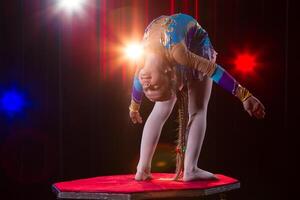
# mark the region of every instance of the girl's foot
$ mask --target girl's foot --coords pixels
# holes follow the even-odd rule
[[[137,171],[135,175],[135,180],[137,181],[141,181],[150,180],[152,179],[152,175],[151,174],[149,170],[149,172],[143,171]]]
[[[148,169],[140,170],[138,169],[135,175],[134,179],[137,181],[143,181],[152,179],[151,173],[150,171],[152,170]]]
[[[183,181],[187,181],[200,180],[214,180],[218,179],[215,175],[207,171],[203,170],[199,168],[197,168],[191,171],[186,171],[185,169],[183,177]]]

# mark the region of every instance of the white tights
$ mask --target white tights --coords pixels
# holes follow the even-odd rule
[[[202,81],[198,80],[189,81],[188,87],[189,103],[188,107],[189,117],[189,130],[184,163],[184,170],[183,181],[189,181],[199,179],[210,179],[215,177],[212,173],[202,170],[197,167],[198,160],[204,138],[206,129],[206,123],[207,109],[212,87],[212,80],[206,77]],[[151,164],[154,152],[158,143],[162,128],[171,113],[176,101],[176,97],[172,99],[164,102],[156,102],[154,107],[145,124],[142,137],[139,162],[137,168],[137,172],[135,176],[135,180],[145,180],[151,178]]]

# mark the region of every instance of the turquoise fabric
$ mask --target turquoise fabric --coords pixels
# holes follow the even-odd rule
[[[224,69],[222,68],[218,65],[217,66],[217,67],[214,73],[211,78],[217,83],[219,83],[219,82],[221,79],[224,73]]]
[[[186,36],[187,30],[188,32],[187,28],[188,24],[193,21],[193,22],[197,23],[197,21],[195,21],[195,19],[188,15],[184,14],[178,14],[170,16],[171,22],[168,26],[167,30],[169,30],[166,32],[168,39],[169,37],[168,41],[165,46],[166,48],[170,48],[171,46],[176,44],[184,40]]]

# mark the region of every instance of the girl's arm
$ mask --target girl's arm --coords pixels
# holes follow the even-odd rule
[[[252,95],[247,89],[243,87],[224,69],[219,65],[203,57],[197,55],[188,50],[185,45],[180,43],[172,48],[171,53],[171,57],[175,63],[196,69],[211,78],[216,83],[229,92],[234,95],[238,98],[243,102]]]
[[[219,65],[202,57],[195,54],[188,50],[185,45],[180,43],[172,48],[170,52],[170,56],[173,62],[190,67],[196,69],[209,77],[216,83],[229,92],[238,98],[243,104],[244,109],[248,112],[250,116],[254,116],[257,118],[264,118],[265,114],[265,108],[263,104],[256,98],[244,87],[240,84],[224,69]]]
[[[140,106],[142,101],[143,93],[143,89],[141,84],[138,78],[139,71],[140,69],[138,68],[134,76],[132,89],[131,98],[131,102],[129,108],[129,114],[133,122],[134,123],[138,123],[136,122],[142,123],[142,119],[139,113]]]

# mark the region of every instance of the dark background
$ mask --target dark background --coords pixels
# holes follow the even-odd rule
[[[54,11],[55,1],[47,0],[0,1],[0,98],[8,91],[14,89],[23,95],[25,103],[21,111],[7,114],[4,108],[0,108],[0,163],[1,199],[54,199],[51,189],[51,184],[61,181],[104,175],[135,173],[143,125],[131,125],[128,116],[128,107],[130,100],[131,80],[133,71],[128,62],[120,60],[120,55],[114,49],[121,45],[125,36],[140,38],[147,23],[160,15],[181,12],[194,16],[209,33],[213,44],[218,53],[218,62],[262,101],[265,105],[267,114],[265,120],[255,120],[247,115],[239,101],[215,85],[209,106],[207,133],[199,161],[199,167],[215,173],[221,173],[239,179],[241,183],[241,189],[230,193],[228,199],[289,199],[289,189],[293,175],[289,160],[291,150],[288,112],[289,108],[288,94],[290,70],[292,64],[289,60],[292,46],[289,41],[289,21],[292,17],[288,12],[291,6],[287,1],[255,0],[230,0],[168,1],[146,0],[124,1],[120,0],[104,1],[90,0],[85,17],[76,16],[68,17],[61,13]],[[174,148],[177,126],[175,109],[169,120],[165,125],[153,163],[153,172],[172,172],[174,168]],[[254,52],[260,62],[254,74],[243,75],[236,71],[232,65],[234,57],[242,51]],[[145,121],[153,105],[145,99],[142,108],[142,115]]]

